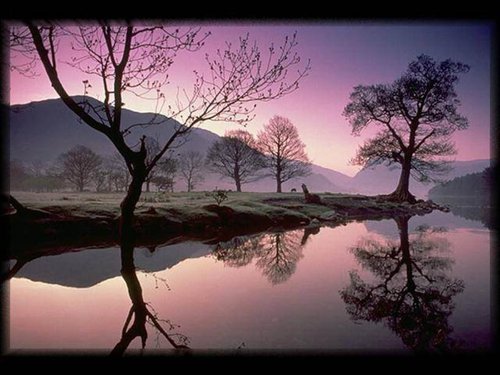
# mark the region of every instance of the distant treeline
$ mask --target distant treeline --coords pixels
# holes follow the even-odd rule
[[[478,173],[468,174],[464,176],[458,177],[451,180],[435,186],[428,193],[430,199],[437,199],[445,197],[458,198],[463,197],[470,201],[472,200],[476,204],[485,205],[489,205],[490,201],[490,195],[492,190],[493,178],[492,168],[490,167]]]

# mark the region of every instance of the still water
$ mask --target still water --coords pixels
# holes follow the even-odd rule
[[[155,248],[136,248],[134,254],[136,273],[146,305],[173,340],[187,344],[194,349],[267,349],[370,353],[403,353],[418,350],[484,351],[490,349],[492,342],[490,232],[481,222],[462,218],[451,213],[435,212],[426,216],[415,216],[409,219],[356,222],[333,228],[325,227],[247,236],[216,244],[193,242]],[[120,274],[120,250],[116,248],[86,250],[36,259],[24,266],[10,281],[9,291],[10,311],[10,352],[22,349],[36,350],[103,349],[108,352],[122,339],[122,329],[132,304],[124,279]],[[147,324],[146,352],[172,347],[154,326]],[[141,348],[141,340],[137,337],[127,348]]]

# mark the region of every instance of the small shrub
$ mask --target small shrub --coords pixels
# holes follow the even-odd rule
[[[228,199],[227,191],[218,189],[216,189],[212,192],[212,196],[213,198],[219,206],[224,201]]]

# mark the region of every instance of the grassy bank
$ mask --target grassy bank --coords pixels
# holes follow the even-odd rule
[[[210,192],[182,193],[144,193],[136,209],[136,232],[140,242],[161,242],[177,237],[202,239],[219,238],[229,238],[235,235],[254,233],[274,228],[291,228],[308,225],[320,225],[325,222],[331,225],[343,224],[349,221],[385,218],[406,214],[410,215],[427,213],[438,207],[424,201],[415,205],[390,203],[382,197],[340,194],[319,194],[323,204],[305,204],[303,193],[245,193],[229,192],[225,201],[218,205]],[[77,243],[82,246],[90,246],[97,242],[111,243],[117,241],[118,235],[119,205],[124,193],[99,194],[95,193],[37,193],[13,192],[12,195],[21,203],[28,208],[40,210],[40,215],[9,215],[13,247],[17,251],[38,248],[45,246],[71,246]]]
[[[334,210],[343,216],[347,216],[351,218],[362,218],[367,215],[380,213],[389,215],[407,212],[420,214],[429,207],[423,204],[412,205],[389,202],[378,196],[368,196],[330,193],[320,194],[323,205],[311,204],[305,204],[303,193],[277,193],[227,192],[228,199],[222,202],[221,206],[229,207],[238,212],[263,214],[273,220],[278,220],[283,213],[305,219],[319,218],[322,214]],[[44,193],[14,192],[11,194],[27,207],[40,209],[69,216],[88,217],[119,217],[119,205],[125,193]],[[151,213],[153,208],[156,212],[169,216],[174,214],[179,221],[188,221],[204,215],[214,216],[203,207],[216,204],[211,192],[201,192],[149,193],[143,192],[141,199],[137,206],[136,213],[139,217],[144,214]]]

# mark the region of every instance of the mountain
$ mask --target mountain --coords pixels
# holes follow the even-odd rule
[[[29,162],[38,160],[47,161],[53,161],[62,153],[79,144],[89,147],[97,153],[103,155],[115,153],[114,145],[103,135],[85,124],[79,122],[77,116],[59,99],[50,99],[42,101],[10,106],[10,152],[11,160],[16,159]],[[160,124],[148,127],[136,127],[127,139],[128,144],[133,145],[138,143],[139,139],[143,134],[150,137],[157,138],[160,143],[165,140],[173,134],[174,126],[179,126],[178,122],[160,115],[157,119],[164,122]],[[202,129],[197,129],[189,135],[188,142],[180,147],[178,151],[182,152],[189,149],[194,149],[204,153],[213,141],[219,138],[216,134]],[[122,115],[123,129],[133,124],[148,122],[152,117],[152,113],[140,113],[124,109]],[[100,104],[96,99],[88,98],[92,105]],[[81,101],[81,96],[75,98]]]
[[[467,174],[463,176],[457,177],[451,180],[433,187],[429,192],[429,196],[434,197],[446,196],[447,197],[484,197],[489,195],[491,187],[490,184],[492,179],[491,172],[491,167],[481,172]]]
[[[352,185],[352,177],[349,176],[337,171],[327,168],[312,164],[312,171],[314,174],[318,174],[323,176],[333,183],[335,185],[335,189],[329,190],[332,192],[352,192],[356,190]]]
[[[106,137],[88,126],[79,122],[77,116],[70,111],[60,99],[50,99],[42,101],[19,105],[13,105],[10,109],[10,159],[25,162],[41,161],[49,163],[54,161],[60,154],[79,144],[89,147],[97,153],[103,155],[109,155],[115,152],[114,147]],[[291,180],[283,184],[283,191],[290,191],[293,187],[299,191],[301,185],[304,181],[311,191],[326,192],[333,192],[346,191],[345,184],[349,177],[333,170],[313,165],[313,172],[311,176]],[[219,139],[219,136],[205,129],[194,128],[175,151],[175,155],[186,151],[193,150],[205,154],[212,143]],[[175,120],[159,116],[164,123],[148,127],[136,127],[127,139],[128,144],[132,145],[137,144],[141,135],[157,138],[160,143],[168,138],[173,132],[174,126],[181,126]],[[206,172],[205,181],[196,187],[197,190],[230,189],[236,190],[234,184],[231,180],[221,179],[220,175],[214,173]],[[152,113],[140,113],[124,109],[122,114],[123,128],[138,123],[144,123],[151,119]],[[270,177],[255,182],[243,185],[243,190],[264,192],[269,191],[275,191],[275,183]],[[186,190],[185,182],[178,180],[174,187],[176,191]],[[95,99],[88,98],[91,104],[96,105],[101,103]],[[79,101],[83,97],[74,97]]]
[[[54,161],[60,154],[79,144],[86,146],[103,156],[115,153],[114,147],[106,137],[88,126],[79,122],[77,118],[64,104],[59,98],[10,106],[10,159],[25,162],[39,161],[48,163]],[[366,169],[359,172],[352,178],[337,171],[313,164],[311,176],[294,179],[283,184],[283,191],[289,191],[294,188],[299,191],[302,183],[306,183],[312,192],[346,192],[366,194],[379,194],[390,193],[396,187],[399,176],[399,169],[390,170],[383,166],[378,166],[373,169]],[[205,154],[211,144],[221,138],[216,134],[204,129],[194,128],[175,151],[173,155],[192,150]],[[157,138],[160,143],[171,135],[175,126],[181,126],[175,120],[159,116],[164,123],[149,127],[135,127],[126,141],[131,145],[137,144],[141,135]],[[481,171],[491,164],[489,160],[473,160],[454,162],[455,169],[446,177],[450,179],[467,174]],[[218,174],[206,172],[204,182],[197,186],[196,190],[230,189],[235,190],[234,182],[222,178]],[[138,113],[124,108],[122,118],[124,127],[134,124],[148,122],[153,115],[149,113]],[[275,181],[270,177],[255,182],[243,185],[243,190],[263,192],[275,191]],[[432,186],[411,181],[411,191],[419,197],[424,197]],[[178,179],[174,187],[177,192],[186,190],[185,183]],[[101,103],[95,99],[89,98],[90,102],[95,105]],[[79,101],[83,97],[74,97]]]
[[[360,171],[351,179],[351,183],[347,186],[353,189],[357,189],[359,193],[372,195],[379,194],[386,194],[392,192],[397,185],[401,170],[398,166],[392,169],[382,165],[378,165],[373,168],[368,168]],[[443,178],[448,180],[471,173],[479,172],[490,166],[490,159],[478,159],[480,160],[462,161],[456,161],[452,163],[453,169]],[[429,190],[436,184],[423,184],[411,179],[410,182],[410,191],[420,198],[425,198]]]

